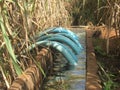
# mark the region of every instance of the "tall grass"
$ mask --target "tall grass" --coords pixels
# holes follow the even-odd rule
[[[104,70],[103,66],[99,63],[98,64],[100,68],[101,72],[99,72],[99,74],[101,78],[102,82],[104,85],[103,86],[103,90],[111,90],[113,83],[113,82],[108,73]]]
[[[22,70],[26,70],[25,69],[30,66],[26,63],[29,62],[33,62],[31,63],[35,62],[30,58],[29,53],[26,53],[26,55],[20,53],[22,51],[34,42],[33,38],[35,35],[49,27],[58,26],[64,26],[66,27],[71,24],[72,21],[76,23],[76,25],[83,24],[85,24],[90,21],[97,23],[100,20],[105,23],[105,20],[109,20],[111,26],[113,25],[116,29],[120,29],[120,23],[119,15],[120,11],[119,6],[119,0],[0,0],[0,60],[1,58],[0,64],[2,68],[1,70],[4,70],[4,74],[6,77],[10,85],[14,78],[15,79],[17,75],[21,74]],[[99,11],[98,16],[99,14],[98,20],[96,17],[95,11]],[[16,56],[21,57],[16,59]],[[30,60],[26,60],[26,58],[28,59]],[[106,6],[103,5],[107,4],[106,5]]]
[[[9,53],[12,60],[12,62],[14,66],[15,70],[18,76],[19,75],[22,73],[22,72],[17,62],[18,62],[14,53],[12,47],[9,37],[7,35],[6,30],[4,25],[5,21],[4,23],[3,18],[1,14],[0,15],[0,24],[3,37],[4,40],[7,48],[7,50]]]
[[[69,3],[70,1],[70,5],[67,6],[69,7],[68,10],[71,16],[72,20],[72,25],[85,25],[89,22],[93,22],[91,23],[96,24],[98,22],[97,15],[97,11],[96,13],[98,7],[102,4],[99,2],[103,2],[99,0],[70,0]]]
[[[73,0],[69,1],[70,3],[70,5],[68,5],[68,10],[71,16],[72,20],[72,25],[83,25],[81,24],[86,25],[84,24],[88,25],[90,24],[97,25],[97,26],[102,24],[106,25],[107,29],[107,38],[108,36],[106,46],[106,51],[109,55],[109,43],[110,45],[109,39],[109,35],[112,28],[114,28],[116,33],[116,37],[119,38],[120,36],[120,1],[118,0]],[[120,45],[115,46],[118,47],[120,47]],[[120,48],[119,49],[120,51]]]
[[[0,62],[1,70],[4,70],[4,73],[1,74],[6,77],[6,80],[4,80],[10,84],[12,83],[12,82],[16,77],[22,73],[22,70],[24,70],[29,66],[28,62],[34,62],[30,57],[29,53],[23,54],[20,52],[22,51],[34,42],[33,38],[37,33],[42,31],[49,27],[58,26],[68,26],[69,24],[69,16],[67,11],[65,7],[65,0],[0,0],[0,57],[1,61]],[[7,86],[9,86],[8,83]]]

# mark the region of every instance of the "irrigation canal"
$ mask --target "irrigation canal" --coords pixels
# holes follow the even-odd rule
[[[41,90],[85,90],[86,80],[86,42],[85,44],[86,40],[86,34],[85,30],[81,30],[77,28],[73,28],[75,29],[71,31],[75,32],[79,37],[79,40],[83,47],[83,49],[79,56],[77,57],[79,57],[78,64],[77,66],[73,67],[67,65],[66,62],[65,58],[63,58],[61,54],[58,53],[56,56],[58,57],[55,60],[54,64],[53,73],[45,79],[44,85],[43,86]]]

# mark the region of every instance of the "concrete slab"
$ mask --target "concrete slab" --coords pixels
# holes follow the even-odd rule
[[[98,69],[96,57],[95,55],[93,46],[92,41],[92,31],[90,30],[86,30],[86,43],[87,47],[86,45],[87,55],[87,71],[86,86],[86,90],[102,90],[102,88],[100,84],[101,80],[100,82],[100,78],[99,78],[97,73]]]

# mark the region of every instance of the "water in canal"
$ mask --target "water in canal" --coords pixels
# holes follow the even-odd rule
[[[84,30],[81,30],[77,29],[73,31],[76,33],[78,34],[76,35],[78,35],[80,39],[80,43],[81,43],[84,49],[82,51],[79,56],[78,65],[74,67],[70,66],[68,66],[66,61],[65,58],[63,58],[60,54],[56,55],[57,57],[57,58],[54,63],[54,66],[53,71],[51,75],[47,77],[44,83],[43,88],[42,90],[85,90],[86,74],[86,49],[85,40],[86,34]]]

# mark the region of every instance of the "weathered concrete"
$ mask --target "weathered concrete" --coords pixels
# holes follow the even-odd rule
[[[8,90],[40,90],[40,88],[42,84],[44,77],[42,73],[38,67],[34,64],[32,65],[27,69],[23,72],[23,74],[17,77],[16,80],[14,80],[11,86]],[[47,49],[42,48],[44,49],[40,50],[40,52],[36,55],[35,59],[38,60],[36,61],[41,63],[41,67],[45,72],[46,70],[45,74],[46,73],[52,64],[52,60],[53,60],[52,58],[51,51]]]
[[[87,30],[86,33],[87,33],[86,38],[86,44],[87,48],[86,46],[87,50],[86,48],[87,52],[87,75],[86,86],[86,90],[102,90],[102,88],[100,84],[100,80],[97,74],[98,68],[96,58],[94,51],[93,45],[92,42],[92,31],[91,30]]]

